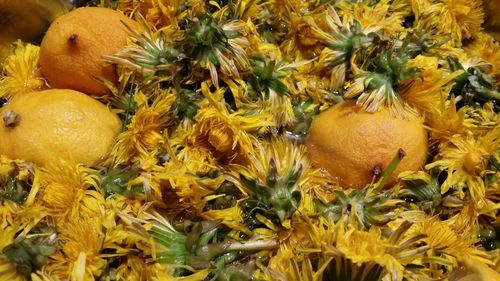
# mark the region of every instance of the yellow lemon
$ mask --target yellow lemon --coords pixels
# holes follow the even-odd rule
[[[317,166],[324,169],[344,187],[361,188],[369,183],[382,173],[401,148],[406,154],[390,178],[389,184],[394,183],[397,174],[403,171],[420,169],[426,160],[428,145],[427,134],[423,126],[421,118],[411,117],[404,119],[393,116],[386,107],[374,113],[366,112],[352,101],[347,101],[330,108],[316,117],[313,121],[308,135],[307,144],[312,162]]]
[[[67,160],[90,165],[95,164],[102,160],[107,156],[115,142],[121,127],[121,122],[117,115],[113,113],[102,103],[80,92],[65,89],[52,89],[16,96],[0,109],[0,153],[14,159],[23,159],[43,166],[60,158]]]
[[[44,36],[40,48],[40,66],[42,74],[53,88],[67,88],[93,95],[102,95],[107,93],[109,89],[96,78],[102,78],[117,84],[118,78],[114,65],[101,59],[103,55],[111,55],[126,45],[128,33],[124,22],[130,26],[138,26],[137,23],[118,11],[111,9],[99,7],[86,7],[76,9],[54,20]]]

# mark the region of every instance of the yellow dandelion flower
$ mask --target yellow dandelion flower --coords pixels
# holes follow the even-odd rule
[[[296,92],[300,93],[303,100],[312,99],[314,104],[319,104],[325,106],[332,102],[330,98],[332,94],[327,90],[330,82],[330,78],[320,72],[318,73],[310,73],[311,66],[299,68],[297,72],[292,74],[292,76],[295,81]]]
[[[306,155],[306,146],[296,145],[283,137],[275,138],[270,142],[258,145],[255,150],[254,154],[250,156],[250,160],[248,164],[242,165],[236,164],[230,167],[235,174],[239,177],[240,174],[245,177],[254,179],[262,183],[266,183],[270,173],[275,173],[281,177],[285,178],[298,170],[301,170],[301,176],[299,181],[302,180],[307,183],[306,179],[311,165]]]
[[[454,42],[460,43],[464,39],[470,38],[475,34],[481,30],[481,26],[484,20],[484,14],[482,6],[482,1],[452,0],[441,0],[437,1],[425,0],[412,0],[411,2],[415,18],[415,22],[414,27],[423,29],[427,31],[443,35],[450,35]]]
[[[287,96],[280,95],[274,92],[270,92],[269,99],[258,102],[255,105],[259,106],[260,114],[267,116],[269,115],[273,116],[273,121],[274,125],[272,130],[277,132],[277,128],[284,128],[289,126],[293,124],[296,119],[294,113],[293,107],[292,100]]]
[[[341,253],[335,246],[336,241],[339,230],[340,224],[336,224],[332,221],[323,217],[320,217],[316,220],[300,214],[293,217],[292,220],[290,229],[279,233],[280,238],[281,240],[280,245],[291,247],[294,253],[316,253],[320,252],[327,256],[331,256],[340,255]]]
[[[289,270],[293,268],[292,263],[297,262],[303,260],[303,255],[300,255],[293,251],[293,247],[289,245],[284,243],[280,243],[280,246],[276,253],[272,256],[265,271],[266,277],[272,280],[299,280],[300,274],[295,271],[297,270]]]
[[[197,146],[193,144],[189,144],[185,146],[178,152],[177,157],[179,161],[184,162],[188,170],[197,173],[207,173],[210,171],[219,167],[217,160],[214,156],[209,148],[201,146]]]
[[[175,99],[174,95],[160,95],[150,104],[147,96],[141,92],[137,92],[134,97],[137,105],[136,113],[132,116],[130,124],[127,126],[127,130],[119,134],[117,142],[112,151],[112,155],[117,163],[126,163],[137,160],[141,160],[151,154],[154,154],[160,148],[168,146],[166,138],[163,134],[163,130],[169,125],[172,120],[171,107]]]
[[[469,107],[465,106],[457,110],[455,97],[451,97],[451,99],[447,101],[441,98],[439,107],[434,109],[431,114],[426,114],[426,122],[432,139],[436,140],[442,145],[446,145],[451,137],[458,134],[463,135],[467,134],[473,126],[473,120],[470,119],[467,113]]]
[[[226,90],[222,88],[217,89],[216,93],[212,94],[207,84],[202,82],[201,90],[203,94],[208,100],[210,104],[200,109],[194,118],[197,122],[194,126],[194,133],[191,137],[191,142],[196,145],[205,147],[211,150],[217,158],[226,161],[231,161],[238,157],[246,157],[253,152],[252,137],[251,133],[273,125],[269,120],[270,117],[263,114],[251,114],[242,110],[232,113],[221,103],[215,100],[213,96],[217,97]]]
[[[218,88],[219,86],[219,70],[222,78],[229,77],[240,78],[240,72],[244,72],[248,70],[250,65],[246,49],[251,45],[246,37],[249,30],[244,21],[240,20],[233,20],[225,22],[221,21],[217,21],[214,17],[206,13],[203,13],[198,15],[189,22],[186,31],[186,55],[194,59],[201,68],[209,71],[212,83]],[[196,70],[191,73],[194,77],[200,75]]]
[[[402,94],[406,103],[418,111],[421,115],[426,116],[433,112],[436,106],[436,101],[443,101],[448,92],[451,90],[452,84],[450,83],[460,72],[448,74],[443,70],[438,68],[438,59],[435,57],[429,57],[420,55],[408,62],[407,67],[416,67],[420,69],[420,76],[403,86]]]
[[[372,228],[367,232],[355,229],[351,229],[342,235],[339,234],[336,246],[345,256],[355,264],[359,265],[372,262],[378,264],[383,267],[394,276],[398,276],[397,280],[402,280],[404,268],[402,264],[393,256],[388,253],[391,245],[386,241],[383,240],[380,228]]]
[[[200,177],[187,169],[186,165],[168,162],[163,169],[157,171],[154,175],[156,179],[162,181],[162,191],[163,201],[172,204],[171,209],[182,208],[201,214],[207,202],[216,198],[212,194],[223,182],[226,179],[221,175],[214,178],[206,177]]]
[[[469,55],[477,57],[485,61],[491,65],[491,70],[489,73],[497,82],[497,84],[500,83],[500,45],[493,37],[488,34],[483,32],[478,33],[474,34],[473,41],[469,44],[467,44],[464,48]]]
[[[484,12],[482,6],[482,1],[451,0],[442,0],[451,15],[454,17],[456,25],[460,28],[461,34],[463,38],[471,38],[475,34],[481,30],[481,26],[484,21]]]
[[[292,99],[296,100],[299,94],[292,82],[291,75],[298,68],[311,62],[312,61],[297,61],[288,65],[284,60],[277,60],[260,55],[257,55],[252,58],[252,68],[248,79],[248,83],[244,87],[246,91],[246,102],[239,108],[250,111],[261,111],[261,114],[267,113],[273,116],[275,127],[280,128],[291,125],[296,120],[292,103]]]
[[[181,4],[179,0],[145,0],[141,1],[131,0],[124,0],[117,2],[117,9],[121,11],[127,15],[133,18],[136,13],[139,13],[144,16],[147,21],[151,24],[156,27],[162,27],[167,26],[177,21],[177,13],[179,12]]]
[[[184,164],[188,170],[194,173],[200,173],[204,174],[214,169],[218,169],[219,167],[217,159],[214,155],[212,150],[210,147],[198,146],[195,143],[191,142],[191,137],[194,133],[193,128],[195,126],[182,124],[177,126],[171,135],[169,141],[171,145],[176,152],[176,157],[178,161],[184,163]]]
[[[352,24],[343,24],[334,8],[330,6],[326,6],[325,11],[324,27],[313,21],[309,22],[316,37],[320,41],[327,46],[321,52],[312,73],[320,73],[329,77],[330,81],[327,88],[335,90],[341,90],[346,80],[348,71],[350,70],[350,62],[355,61],[358,56],[357,52],[353,50],[353,38],[356,37],[358,44],[364,46],[370,43],[367,34],[377,31],[377,28],[373,28],[364,30],[360,27],[358,22]],[[353,71],[357,74],[355,69],[353,66]]]
[[[0,76],[0,98],[9,98],[14,96],[17,94],[23,94],[35,90],[39,90],[43,88],[45,84],[39,68],[39,47],[31,44],[25,44],[20,41],[16,41],[16,46],[12,54],[7,57],[3,63],[3,70]]]
[[[246,216],[258,215],[261,209],[263,216],[267,215],[269,219],[278,218],[282,225],[288,227],[290,219],[299,207],[302,193],[321,194],[326,193],[328,181],[312,167],[306,154],[305,146],[295,144],[283,137],[276,137],[267,142],[256,143],[255,153],[248,156],[248,163],[230,165],[229,170],[230,178],[243,193],[249,195],[243,204],[246,210],[251,211]],[[304,203],[304,210],[312,208]]]
[[[243,223],[243,219],[242,210],[237,206],[219,210],[209,210],[205,211],[200,215],[206,220],[222,220],[223,224],[235,230],[239,230],[245,232],[250,232],[246,228]]]
[[[321,217],[318,220],[296,215],[292,220],[292,228],[287,231],[286,239],[280,242],[280,247],[275,255],[269,261],[267,276],[273,276],[279,280],[309,280],[325,280],[336,280],[340,278],[353,278],[346,280],[351,280],[365,276],[370,272],[381,278],[385,275],[392,274],[392,280],[401,280],[403,276],[403,266],[393,253],[397,249],[396,242],[385,239],[377,227],[367,232],[362,231],[352,228],[346,231],[344,221],[336,224],[332,221]],[[298,269],[290,270],[294,265],[293,261],[300,263],[310,259],[314,260],[313,267],[309,267],[306,273]],[[306,265],[302,270],[308,268]]]
[[[280,46],[284,58],[291,62],[312,59],[319,55],[319,54],[324,47],[323,43],[318,39],[312,27],[309,23],[312,22],[319,22],[322,15],[322,13],[313,13],[305,15],[301,15],[291,12],[289,21],[290,25],[287,36]]]
[[[55,216],[67,217],[72,217],[85,209],[88,212],[99,212],[98,200],[103,200],[99,193],[90,189],[97,189],[98,183],[98,177],[95,171],[77,164],[72,164],[65,162],[60,162],[46,167],[35,173],[35,181],[39,186],[38,197],[42,206],[50,213]]]
[[[484,103],[482,107],[475,107],[468,111],[468,115],[472,118],[472,121],[474,125],[472,128],[474,133],[481,136],[493,129],[499,126],[500,122],[500,115],[495,112],[494,105],[495,104],[491,101]]]
[[[434,219],[431,219],[415,224],[413,231],[416,233],[425,235],[423,241],[429,246],[434,253],[430,253],[431,256],[441,256],[449,266],[455,267],[458,260],[459,261],[468,258],[473,258],[483,262],[489,263],[488,259],[488,255],[484,250],[476,249],[473,245],[475,241],[475,238],[469,235],[460,236],[449,226],[447,222]]]
[[[485,189],[486,189],[483,177],[486,169],[485,157],[498,153],[498,148],[500,144],[500,128],[496,128],[484,136],[477,139],[471,134],[467,134],[467,136],[457,135],[453,136],[450,140],[451,144],[441,149],[437,160],[425,166],[426,169],[431,169],[435,167],[439,167],[447,171],[448,175],[445,181],[441,186],[441,193],[445,193],[451,188],[456,188],[458,192],[459,198],[465,198],[464,189],[468,189],[473,200],[480,205],[484,203]]]
[[[322,274],[325,267],[322,265],[321,270],[315,271],[312,264],[313,262],[307,256],[303,258],[296,255],[290,257],[286,257],[282,254],[278,255],[275,256],[280,258],[280,263],[270,265],[264,271],[265,275],[264,276],[265,280],[288,281],[317,281],[322,280]],[[281,253],[285,253],[288,249],[280,249]]]
[[[212,151],[217,158],[225,158],[230,161],[239,156],[246,155],[252,151],[252,147],[251,136],[241,129],[241,127],[238,121],[247,121],[244,116],[225,114],[212,107],[208,107],[199,110],[194,119],[198,122],[195,126],[195,133],[192,139],[193,144],[205,147]]]
[[[58,237],[62,244],[61,248],[57,252],[51,256],[51,261],[46,265],[45,269],[49,274],[60,278],[77,277],[75,280],[92,280],[94,276],[99,276],[106,264],[106,260],[102,256],[101,252],[104,239],[104,234],[102,230],[101,219],[94,217],[86,217],[75,215],[70,221],[59,226],[59,233]]]
[[[363,29],[372,29],[374,28],[382,30],[385,35],[390,36],[395,36],[404,29],[403,28],[402,24],[407,13],[406,11],[394,11],[393,8],[393,1],[383,0],[378,2],[374,5],[369,5],[365,2],[350,3],[348,2],[341,2],[336,6],[340,9],[339,13],[345,22],[352,22],[357,19]]]

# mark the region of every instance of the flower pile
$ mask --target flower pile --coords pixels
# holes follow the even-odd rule
[[[201,1],[120,0],[101,1],[100,5],[120,10],[139,21],[141,29],[129,28],[130,39],[126,48],[103,59],[118,65],[120,85],[109,85],[112,95],[101,100],[121,116],[124,126],[107,162],[93,168],[62,161],[42,169],[27,162],[0,156],[0,280],[9,280],[369,280],[449,280],[466,259],[483,263],[500,272],[500,128],[499,124],[500,46],[483,28],[484,16],[482,1],[450,0],[375,0],[353,1],[285,0],[229,0]],[[355,99],[364,110],[372,112],[385,105],[402,118],[409,114],[424,116],[431,144],[427,163],[421,171],[400,173],[398,185],[384,189],[383,178],[359,190],[344,189],[309,161],[306,147],[301,144],[315,115],[344,99]],[[0,96],[3,103],[16,94],[46,87],[38,69],[38,46],[19,42],[1,67]]]

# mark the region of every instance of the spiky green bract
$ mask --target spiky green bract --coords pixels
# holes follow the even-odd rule
[[[178,63],[184,58],[184,54],[180,53],[179,43],[175,41],[175,38],[180,36],[176,32],[178,31],[165,29],[157,30],[147,23],[143,17],[138,14],[137,19],[141,26],[141,30],[137,30],[130,26],[124,23],[130,34],[131,41],[127,46],[111,56],[103,56],[104,59],[122,66],[136,74],[137,82],[142,81],[142,85],[151,85],[159,83],[163,81],[171,81],[181,67]]]
[[[34,272],[41,269],[48,259],[56,250],[58,241],[56,232],[54,228],[45,226],[43,227],[38,227],[25,236],[19,236],[15,238],[14,242],[3,250],[3,253],[7,259],[16,264],[16,266],[18,273],[28,278]]]
[[[473,105],[476,103],[482,104],[485,102],[492,100],[497,103],[500,99],[500,93],[494,89],[492,78],[484,72],[481,65],[477,66],[472,66],[465,69],[456,57],[448,56],[447,58],[451,70],[455,71],[462,70],[463,73],[454,78],[455,84],[451,91],[453,94],[462,96],[465,104],[469,105]],[[498,108],[498,104],[496,104],[497,110]]]
[[[284,60],[277,62],[269,59],[262,55],[259,55],[254,57],[251,61],[252,68],[248,79],[250,86],[249,90],[251,94],[260,96],[263,100],[269,98],[270,91],[273,91],[279,95],[289,95],[289,90],[286,84],[282,81],[286,76],[285,72],[292,70],[292,68],[286,66]]]
[[[188,89],[184,89],[179,87],[179,89],[176,89],[176,99],[173,105],[173,113],[179,121],[186,119],[193,119],[198,111],[199,107],[196,103],[202,99],[202,95],[194,91]]]
[[[133,178],[139,176],[139,167],[136,163],[136,165],[124,166],[126,165],[120,165],[113,167],[109,168],[104,174],[101,179],[101,184],[100,184],[103,194],[105,198],[113,194],[120,194],[128,198],[133,198],[133,190],[127,188],[127,183]],[[135,187],[142,189],[142,185],[141,187]]]
[[[361,52],[366,50],[373,45],[375,35],[372,33],[366,33],[362,30],[361,26],[358,21],[354,21],[352,25],[344,27],[337,31],[331,34],[333,40],[326,42],[326,46],[331,49],[337,52],[337,56],[333,57],[329,62],[332,67],[334,67],[349,62],[352,55],[356,52]]]
[[[229,47],[228,38],[229,36],[236,35],[229,32],[226,33],[214,20],[209,14],[204,13],[199,15],[193,20],[189,24],[186,30],[186,34],[185,51],[187,56],[198,61],[208,58],[213,64],[217,65],[220,61],[213,50],[224,50]]]
[[[239,252],[250,252],[264,250],[271,250],[278,247],[278,242],[275,240],[254,240],[238,241],[226,237],[220,220],[214,221],[202,221],[198,222],[184,221],[182,230],[178,230],[165,218],[155,212],[148,215],[152,226],[149,232],[155,240],[158,249],[156,260],[161,263],[173,265],[182,268],[186,265],[196,269],[209,268],[215,263],[220,274],[226,270],[225,265],[235,262]],[[231,275],[229,271],[224,274]]]
[[[308,131],[311,124],[314,116],[318,114],[320,110],[320,106],[314,103],[312,99],[305,101],[301,101],[294,105],[293,110],[296,121],[286,130],[296,136],[301,136],[305,135]]]
[[[8,200],[13,201],[17,203],[23,203],[28,195],[31,188],[31,184],[25,181],[19,179],[13,176],[10,176],[5,184],[0,183],[0,203],[4,200]]]
[[[221,19],[217,19],[208,13],[201,13],[188,21],[185,30],[185,37],[183,41],[182,49],[190,61],[192,80],[204,76],[199,72],[200,68],[209,71],[213,83],[218,89],[219,85],[219,73],[223,75],[239,79],[241,71],[247,71],[249,67],[249,61],[247,53],[245,49],[250,45],[245,35],[249,31],[243,20],[237,20],[225,21]]]
[[[369,186],[363,189],[347,191],[336,191],[336,198],[331,202],[326,203],[318,200],[317,205],[320,211],[323,216],[331,219],[336,222],[342,219],[343,221],[356,224],[362,228],[369,229],[372,225],[377,226],[383,226],[392,220],[396,219],[396,213],[393,211],[400,206],[404,201],[392,198],[393,191],[379,192],[374,192],[373,187]]]
[[[278,225],[287,226],[289,221],[298,209],[304,192],[317,188],[318,184],[315,180],[317,171],[312,168],[307,156],[306,147],[295,142],[281,135],[265,142],[256,143],[255,153],[249,157],[248,163],[243,165],[237,164],[231,165],[228,179],[241,189],[246,197],[240,202],[240,206],[244,210],[246,223],[251,228],[255,227],[262,223],[261,219],[272,221]]]
[[[361,106],[368,112],[374,112],[383,106],[388,106],[393,113],[404,116],[404,112],[409,110],[402,97],[398,94],[396,90],[398,86],[418,75],[418,69],[414,67],[407,68],[406,63],[415,56],[414,47],[407,41],[400,42],[396,40],[391,43],[390,47],[383,48],[377,56],[368,61],[366,70],[358,74],[353,85],[345,93],[345,98],[351,98],[358,97],[357,104]]]
[[[418,172],[405,172],[400,175],[402,185],[402,189],[398,192],[398,197],[411,204],[416,204],[421,209],[427,212],[434,213],[444,208],[458,208],[463,205],[464,201],[450,194],[441,194],[441,189],[439,181],[439,171],[432,169],[430,175],[422,171]]]
[[[154,216],[154,220],[152,222],[153,226],[149,231],[155,240],[158,250],[156,259],[161,263],[176,265],[186,265],[189,252],[186,247],[187,235],[175,229],[168,220],[160,216]]]
[[[241,178],[242,183],[252,192],[251,197],[245,200],[242,205],[244,209],[249,211],[249,215],[253,215],[255,213],[263,213],[272,217],[274,216],[278,218],[280,222],[283,222],[291,217],[293,213],[297,210],[301,195],[296,185],[297,181],[301,175],[302,171],[302,167],[298,165],[297,169],[284,176],[278,174],[276,167],[275,159],[270,159],[268,175],[266,182],[260,182],[255,179],[248,178],[242,175]]]

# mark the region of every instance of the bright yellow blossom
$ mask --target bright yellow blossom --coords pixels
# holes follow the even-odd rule
[[[162,132],[169,125],[172,120],[171,113],[171,107],[175,97],[166,93],[159,95],[152,104],[149,104],[147,96],[140,92],[137,92],[134,97],[137,104],[137,109],[125,131],[118,136],[118,141],[113,149],[112,154],[117,163],[128,163],[135,160],[142,160],[151,154],[153,154],[163,147],[169,146]]]
[[[439,167],[447,171],[448,175],[441,187],[441,192],[445,193],[452,188],[457,189],[460,199],[465,197],[464,189],[468,189],[473,200],[480,205],[484,204],[485,188],[485,182],[483,178],[486,167],[486,157],[497,154],[500,143],[500,132],[498,128],[491,131],[484,136],[477,139],[469,133],[465,136],[459,135],[452,136],[450,140],[451,144],[441,149],[438,159],[430,164],[426,165],[425,169],[431,169],[435,167]]]
[[[83,211],[91,214],[99,211],[99,205],[103,199],[96,191],[90,190],[97,187],[97,176],[95,171],[80,165],[61,161],[46,167],[40,170],[35,175],[35,188],[39,189],[38,194],[39,201],[44,208],[46,210],[53,215],[70,218]]]
[[[453,0],[411,0],[411,3],[415,17],[415,27],[420,28],[438,35],[449,35],[455,43],[460,44],[463,39],[471,38],[473,35],[481,30],[481,26],[484,20],[484,14],[481,1]]]
[[[60,226],[58,238],[62,243],[60,250],[50,257],[54,260],[46,269],[51,275],[59,276],[61,278],[71,278],[74,280],[88,280],[100,274],[106,264],[106,262],[101,253],[104,237],[100,218],[74,215],[70,221]]]
[[[39,57],[39,47],[31,44],[28,44],[18,41],[15,46],[16,46],[12,54],[8,56],[0,69],[2,72],[0,76],[0,98],[9,98],[19,94],[30,92],[34,90],[40,90],[45,86],[45,82],[41,76],[41,75],[38,63]]]

